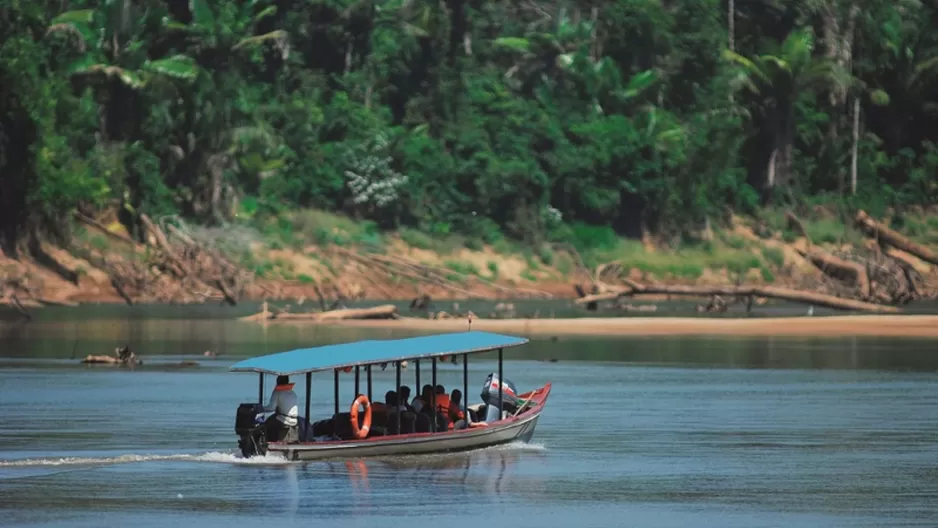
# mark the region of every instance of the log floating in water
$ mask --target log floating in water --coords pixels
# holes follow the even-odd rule
[[[398,318],[396,306],[389,304],[367,308],[353,309],[341,309],[322,312],[304,313],[277,313],[264,311],[258,314],[241,318],[241,320],[257,321],[274,320],[330,321],[364,319],[394,319]]]
[[[912,241],[899,233],[873,219],[864,211],[861,210],[857,212],[855,220],[857,225],[865,231],[868,235],[893,247],[902,250],[934,265],[938,265],[938,255],[927,247]]]
[[[811,292],[807,292],[785,288],[767,286],[763,287],[747,286],[696,286],[666,285],[644,285],[633,283],[629,286],[616,291],[582,297],[574,302],[579,305],[595,302],[614,300],[620,297],[644,294],[660,294],[708,297],[716,295],[745,297],[749,296],[771,298],[828,307],[836,309],[889,313],[896,313],[901,310],[893,306],[887,306]]]

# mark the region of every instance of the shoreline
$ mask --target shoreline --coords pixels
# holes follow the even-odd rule
[[[851,337],[891,337],[938,338],[938,315],[846,315],[842,316],[715,319],[711,318],[655,317],[540,319],[478,319],[472,321],[472,330],[539,336],[687,336],[702,335],[706,336]],[[466,331],[469,325],[465,319],[435,320],[412,318],[402,318],[394,320],[352,320],[323,322],[285,321],[275,324],[320,324],[353,328],[419,330],[442,332]]]

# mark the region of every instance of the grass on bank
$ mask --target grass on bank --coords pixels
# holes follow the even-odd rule
[[[499,232],[488,233],[483,238],[471,238],[446,232],[442,227],[433,234],[411,228],[402,228],[394,232],[383,232],[372,222],[354,220],[345,216],[318,210],[301,210],[260,221],[253,221],[269,248],[302,251],[311,246],[339,246],[366,252],[386,253],[391,245],[399,241],[409,247],[435,253],[440,259],[436,264],[450,270],[449,278],[455,280],[474,275],[492,280],[505,277],[502,258],[523,258],[526,268],[514,276],[533,282],[549,278],[564,279],[576,270],[574,258],[563,248],[574,247],[590,268],[604,262],[618,261],[627,270],[637,270],[643,278],[697,280],[711,272],[723,274],[731,281],[756,280],[772,283],[785,264],[784,251],[753,238],[715,226],[713,239],[708,241],[678,242],[675,247],[649,251],[638,241],[620,238],[611,228],[576,224],[562,224],[555,227],[538,247],[527,247],[507,239]],[[821,210],[818,214],[803,215],[800,219],[812,241],[823,245],[862,244],[864,236],[832,213]],[[906,215],[892,220],[892,225],[914,239],[927,244],[938,244],[938,217]],[[784,209],[766,209],[759,214],[766,231],[761,233],[754,219],[746,220],[759,236],[792,243],[798,236],[787,225]],[[268,259],[261,255],[251,255],[248,260],[253,269],[262,276],[305,281],[313,280],[309,274],[297,272],[289,262],[281,258]],[[487,251],[491,255],[479,263],[467,262],[457,256],[462,250]],[[310,250],[306,255],[315,258],[334,275],[335,269]]]

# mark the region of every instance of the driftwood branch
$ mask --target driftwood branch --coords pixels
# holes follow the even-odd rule
[[[827,307],[837,309],[889,313],[896,313],[901,310],[893,306],[888,306],[812,292],[806,292],[792,289],[768,286],[691,286],[669,285],[642,285],[630,281],[630,285],[615,291],[582,297],[574,302],[579,305],[595,302],[607,301],[629,296],[652,294],[683,295],[700,297],[723,296],[749,297],[747,296],[770,298]]]
[[[246,321],[265,321],[270,320],[291,321],[314,321],[318,322],[325,321],[374,319],[394,319],[398,318],[396,306],[389,304],[369,308],[351,309],[342,309],[320,312],[306,313],[272,312],[265,310],[257,314],[241,318]]]

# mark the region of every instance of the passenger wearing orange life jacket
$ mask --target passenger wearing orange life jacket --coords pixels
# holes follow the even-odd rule
[[[465,420],[465,414],[461,405],[462,393],[459,389],[454,389],[450,397],[449,412],[449,418],[454,424],[460,420]]]
[[[285,441],[283,442],[298,441],[297,427],[298,423],[298,407],[296,394],[293,390],[294,384],[289,382],[288,376],[277,376],[277,383],[272,392],[268,403],[264,408],[264,412],[272,412],[276,413],[266,420],[267,432],[267,439],[274,442]]]
[[[434,390],[435,395],[434,395],[437,425],[437,431],[441,431],[453,428],[452,422],[449,417],[450,412],[450,399],[445,390],[444,386],[437,384]]]

